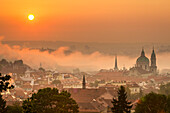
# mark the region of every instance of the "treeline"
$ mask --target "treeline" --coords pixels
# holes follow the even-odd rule
[[[135,113],[170,113],[170,83],[168,83],[168,84],[160,86],[159,94],[152,92],[148,94],[141,97],[137,102],[136,106],[134,106],[135,108]],[[123,86],[121,86],[117,93],[118,93],[118,97],[113,99],[112,103],[113,105],[112,109],[111,109],[113,113],[130,113],[133,105],[130,101],[127,100],[128,95],[127,92]]]

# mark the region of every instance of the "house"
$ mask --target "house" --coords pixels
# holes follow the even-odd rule
[[[128,89],[129,87],[130,93],[131,94],[139,94],[141,91],[141,89],[139,85],[135,83],[131,83],[133,84],[127,84]]]

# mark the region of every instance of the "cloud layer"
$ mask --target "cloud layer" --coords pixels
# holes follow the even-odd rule
[[[97,51],[90,54],[83,54],[83,53],[79,51],[75,51],[68,54],[65,54],[66,51],[69,51],[69,47],[60,47],[53,52],[49,53],[48,51],[43,51],[43,52],[38,49],[22,48],[21,47],[16,45],[11,47],[6,44],[4,44],[0,43],[0,49],[1,47],[0,54],[0,58],[4,58],[10,61],[18,60],[21,59],[23,60],[25,64],[27,64],[33,68],[39,68],[40,62],[44,68],[49,69],[61,71],[70,71],[75,68],[78,68],[83,71],[92,71],[102,69],[109,69],[114,68],[114,58],[116,58],[112,55],[104,55]],[[170,64],[168,63],[170,58],[170,53],[162,53],[157,55],[157,64],[159,69],[168,68],[170,68]],[[119,68],[122,68],[124,66],[128,68],[134,66],[137,58],[126,56],[118,56],[118,64]],[[146,55],[149,56],[151,55]]]

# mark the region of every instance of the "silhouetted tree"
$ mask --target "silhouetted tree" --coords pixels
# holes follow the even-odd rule
[[[166,112],[168,113],[170,112],[167,112],[168,104],[167,105],[168,100],[166,96],[161,94],[157,94],[152,92],[148,94],[140,99],[135,109],[135,113],[166,113]]]
[[[62,91],[60,94],[56,88],[50,89],[52,88],[44,88],[46,89],[41,89],[37,92],[39,93],[34,93],[31,98],[28,98],[28,99],[24,101],[22,106],[24,110],[24,113],[77,113],[78,111],[78,106],[76,102],[71,98],[71,94],[66,91]]]
[[[127,94],[125,90],[125,87],[121,86],[119,90],[118,91],[118,99],[114,99],[113,97],[112,105],[113,103],[112,112],[115,113],[130,113],[131,111],[131,109],[133,105],[132,106],[130,101],[129,103],[127,100]]]
[[[14,88],[14,86],[12,85],[9,86],[10,83],[8,81],[10,80],[11,76],[9,75],[2,76],[0,72],[0,113],[2,113],[6,112],[6,102],[2,97],[1,93],[2,91],[6,91],[8,89]]]
[[[0,95],[0,113],[5,113],[6,111],[6,102],[2,97],[2,95]]]
[[[0,72],[0,92],[4,91],[2,90],[6,91],[7,89],[11,89],[15,87],[12,85],[9,86],[10,83],[8,81],[10,80],[11,76],[9,75],[2,76]]]
[[[168,113],[170,113],[170,95],[168,95],[167,104],[167,110],[166,108],[167,112]]]
[[[7,106],[7,112],[5,113],[22,113],[23,109],[22,111],[22,105],[21,107],[19,103],[15,103],[11,106]]]

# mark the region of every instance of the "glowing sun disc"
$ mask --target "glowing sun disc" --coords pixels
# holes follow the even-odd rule
[[[33,14],[29,14],[28,17],[29,20],[34,20],[34,18],[35,18]]]

